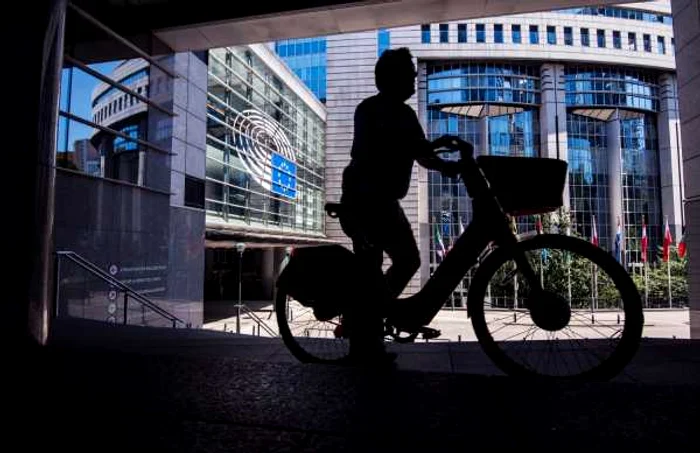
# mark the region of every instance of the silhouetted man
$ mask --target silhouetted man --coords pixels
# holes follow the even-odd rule
[[[391,297],[399,296],[420,266],[419,251],[410,225],[398,201],[407,195],[414,161],[427,168],[437,170],[453,177],[458,173],[456,163],[444,161],[435,156],[434,150],[446,146],[450,137],[444,136],[432,142],[428,141],[413,109],[405,103],[415,92],[416,70],[408,48],[384,51],[375,66],[375,80],[379,93],[364,100],[357,107],[354,118],[354,136],[351,153],[351,163],[344,169],[341,201],[344,207],[341,223],[343,229],[352,240],[355,252],[362,260],[366,268],[381,272],[384,251],[393,262],[386,273],[386,284]],[[384,359],[382,317],[377,301],[373,300],[374,306],[356,303],[351,318],[351,357],[364,360]]]

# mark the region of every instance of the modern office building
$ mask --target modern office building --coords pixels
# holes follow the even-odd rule
[[[639,248],[643,221],[647,224],[652,252],[662,240],[664,219],[668,217],[674,239],[678,238],[684,223],[680,137],[673,33],[670,4],[664,1],[615,6],[595,7],[401,27],[377,31],[335,35],[326,37],[328,122],[327,126],[326,183],[328,200],[339,200],[342,169],[347,165],[352,141],[354,107],[364,98],[375,93],[374,64],[384,48],[409,47],[419,70],[417,94],[408,101],[417,113],[430,139],[446,134],[456,134],[474,143],[480,154],[488,155],[557,157],[570,163],[566,202],[573,215],[575,233],[590,238],[594,219],[602,247],[611,249],[619,218],[624,234],[624,261],[628,266],[640,261]],[[463,184],[416,166],[409,194],[403,202],[421,250],[422,268],[407,289],[414,292],[429,276],[437,260],[436,231],[448,247],[471,217],[471,208]],[[335,221],[327,220],[328,236],[344,242],[344,235]],[[534,229],[535,218],[519,218],[519,229]]]
[[[238,271],[243,281],[242,296],[244,300],[272,300],[274,293],[274,283],[287,249],[300,244],[317,244],[325,241],[323,204],[325,199],[324,165],[325,159],[325,108],[314,95],[266,45],[251,45],[209,50],[207,102],[206,170],[207,254],[205,300],[236,299],[238,295]],[[246,248],[241,257],[236,246]],[[242,270],[237,267],[242,258]]]
[[[317,97],[322,103],[326,103],[326,39],[323,37],[308,38],[278,41],[273,44],[274,50]]]
[[[186,324],[201,326],[203,313],[204,233],[205,222],[204,203],[206,113],[206,53],[176,53],[148,60],[141,58],[122,60],[116,55],[106,63],[88,66],[66,49],[62,78],[58,138],[59,154],[71,155],[72,166],[57,170],[56,181],[55,250],[76,253],[82,262],[65,259],[57,266],[58,303],[56,310],[59,316],[74,316],[102,321],[149,325],[172,325],[171,319],[137,300],[108,279],[114,278]]]
[[[143,185],[146,151],[145,146],[127,138],[145,140],[148,124],[148,105],[136,97],[102,81],[94,88],[91,100],[92,120],[97,124],[124,135],[116,135],[101,129],[96,129],[90,140],[92,145],[102,157],[100,172],[101,176]],[[141,95],[147,97],[149,92],[149,73],[150,65],[144,59],[130,59],[119,64],[110,75],[115,81]]]

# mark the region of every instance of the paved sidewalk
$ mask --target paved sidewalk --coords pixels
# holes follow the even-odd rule
[[[53,332],[52,345],[20,356],[22,360],[6,359],[10,376],[18,379],[3,388],[12,390],[3,402],[9,416],[4,444],[28,451],[138,451],[259,452],[528,451],[547,452],[696,451],[699,399],[697,374],[674,380],[670,363],[698,370],[698,345],[685,341],[651,341],[643,346],[639,368],[648,367],[647,360],[664,362],[663,379],[675,385],[631,382],[593,383],[533,383],[504,377],[404,370],[408,367],[436,370],[436,356],[472,355],[469,363],[482,363],[472,345],[414,345],[406,351],[399,371],[385,372],[283,362],[281,345],[276,341],[202,331],[111,327],[82,322],[59,322]]]
[[[280,339],[227,333],[202,329],[181,329],[126,327],[81,320],[61,320],[55,325],[53,344],[74,348],[103,349],[131,353],[169,355],[192,357],[219,357],[236,358],[265,363],[297,364],[297,360],[291,355]],[[656,384],[691,384],[700,383],[700,343],[677,339],[644,339],[635,359],[615,381]],[[391,344],[390,349],[398,353],[397,363],[399,370],[427,372],[477,374],[487,376],[504,376],[492,363],[476,341],[454,342],[441,341],[427,343]]]

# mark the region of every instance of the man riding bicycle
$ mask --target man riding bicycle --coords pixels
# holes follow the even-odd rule
[[[420,266],[419,251],[410,225],[399,202],[408,192],[414,161],[427,168],[439,171],[450,177],[457,177],[459,170],[457,162],[445,162],[434,155],[434,150],[448,146],[455,137],[443,136],[432,142],[428,141],[413,109],[405,103],[415,92],[416,69],[408,48],[385,50],[375,66],[375,82],[379,93],[363,100],[356,109],[354,119],[354,135],[350,162],[343,172],[342,195],[343,214],[340,218],[342,228],[352,240],[355,253],[366,269],[380,274],[385,251],[392,262],[385,275],[385,282],[390,297],[395,298],[399,296]],[[389,356],[384,352],[382,314],[380,304],[375,299],[367,306],[358,301],[352,307],[350,336],[351,340],[350,358],[359,362],[386,361]]]

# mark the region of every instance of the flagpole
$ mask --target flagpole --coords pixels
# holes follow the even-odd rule
[[[543,267],[543,259],[542,252],[541,250],[539,258],[540,264],[540,280],[541,288],[544,289]],[[541,215],[538,219],[538,224],[537,230],[538,235],[543,233],[543,226],[541,220]]]
[[[669,227],[668,220],[668,216],[665,216],[664,248],[663,257],[667,263],[668,292],[669,304],[669,308],[672,308],[672,300],[671,277],[671,273],[670,269],[671,265],[671,252],[670,247],[672,242],[672,238]]]
[[[669,259],[667,262],[668,286],[669,308],[672,308],[672,296],[671,275],[671,262],[670,257],[669,255]]]
[[[571,306],[572,298],[572,293],[571,270],[571,258],[567,251],[566,257],[567,265],[568,290],[568,294],[569,306]],[[570,236],[570,226],[567,226],[566,233],[567,236]]]
[[[645,308],[648,308],[649,304],[648,297],[649,293],[648,282],[649,282],[648,275],[648,265],[646,261],[645,261],[644,265],[645,279]]]

